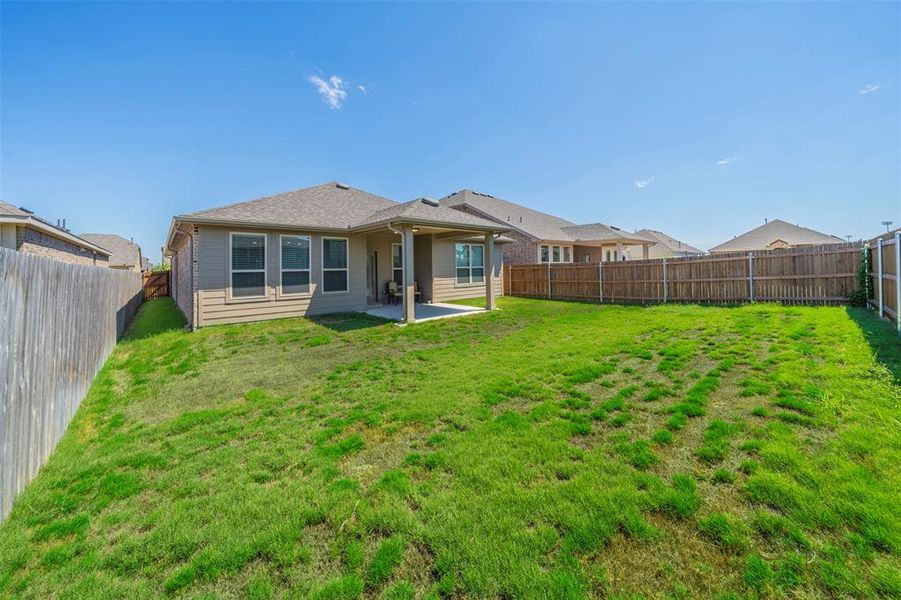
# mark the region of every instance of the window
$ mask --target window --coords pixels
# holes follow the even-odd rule
[[[348,240],[344,238],[334,238],[322,237],[322,288],[324,293],[345,292],[349,291],[348,270]]]
[[[583,262],[588,263],[592,262],[591,261],[591,256],[590,254],[587,254],[583,255]]]
[[[403,265],[402,244],[392,244],[392,273],[393,281],[399,286],[403,286]]]
[[[287,295],[308,294],[310,290],[310,238],[306,236],[280,235],[280,271],[281,293]]]
[[[553,246],[552,251],[552,262],[556,263],[560,262],[560,246]]]
[[[567,263],[571,262],[571,248],[569,247],[563,247],[563,262]]]
[[[459,284],[472,284],[481,283],[485,280],[484,257],[484,246],[480,244],[468,244],[456,243],[456,282]]]
[[[543,245],[540,248],[540,262],[545,263],[549,262],[549,246]]]
[[[609,262],[611,261],[611,252],[612,251],[608,250],[606,252],[606,261]]]
[[[230,233],[230,261],[231,295],[235,298],[241,298],[264,297],[266,292],[265,256],[266,234]]]

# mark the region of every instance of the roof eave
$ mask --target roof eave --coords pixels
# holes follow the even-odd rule
[[[406,217],[392,218],[386,219],[349,228],[349,231],[356,233],[361,233],[372,230],[384,228],[390,225],[414,225],[445,228],[456,231],[470,231],[479,232],[502,233],[510,231],[510,228],[495,226],[472,224],[464,224],[445,221]]]
[[[55,227],[35,218],[31,215],[22,216],[16,215],[0,215],[0,222],[19,224],[35,228],[51,236],[64,240],[87,250],[110,257],[113,253],[76,235]]]

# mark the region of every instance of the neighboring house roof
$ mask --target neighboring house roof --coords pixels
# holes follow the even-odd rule
[[[453,207],[465,206],[484,216],[493,219],[537,240],[569,242],[586,241],[596,241],[649,242],[650,240],[619,228],[599,223],[578,225],[570,221],[487,194],[464,189],[447,196],[440,201],[442,206]]]
[[[647,229],[641,229],[635,233],[657,241],[657,245],[651,249],[658,249],[665,252],[668,252],[675,256],[682,254],[702,254],[706,253],[702,250],[680,241],[660,231]]]
[[[178,231],[178,225],[185,223],[201,223],[317,230],[333,232],[364,230],[393,223],[416,224],[426,226],[458,227],[467,230],[498,232],[509,230],[494,221],[442,206],[436,201],[421,198],[403,204],[334,181],[321,185],[225,206],[175,216],[166,245],[170,250]]]
[[[105,256],[110,256],[111,252],[99,245],[73,234],[68,230],[58,226],[34,214],[28,210],[0,200],[0,222],[9,223],[30,227],[43,233],[63,240],[80,247]]]
[[[600,223],[589,224],[570,226],[562,229],[575,241],[625,241],[652,242],[655,241],[642,235],[623,230],[617,227],[607,225]]]
[[[465,205],[483,215],[505,224],[534,238],[539,239],[568,241],[569,237],[562,232],[562,228],[575,225],[575,223],[487,194],[466,189],[454,193],[440,200],[441,206],[454,207]]]
[[[141,257],[141,251],[139,245],[116,234],[106,234],[84,233],[79,237],[95,243],[111,251],[109,262],[110,267],[126,266],[131,267],[140,267]]]
[[[31,213],[28,212],[16,207],[15,206],[4,201],[0,200],[0,215],[28,217]]]
[[[735,252],[770,249],[774,247],[822,245],[844,243],[845,240],[807,228],[794,225],[778,219],[775,219],[710,249],[710,252]]]

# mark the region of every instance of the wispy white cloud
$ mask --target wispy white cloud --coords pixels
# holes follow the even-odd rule
[[[314,75],[307,78],[316,88],[325,103],[333,110],[339,110],[347,96],[347,85],[340,76],[333,75],[327,81],[318,76]]]
[[[368,89],[366,85],[360,84],[358,84],[357,87],[358,90],[364,94],[366,94]]]
[[[735,157],[727,157],[716,161],[716,164],[721,167],[725,167],[733,165],[738,159]]]
[[[645,188],[649,185],[655,180],[653,176],[648,179],[640,180],[642,179],[636,179],[634,182],[635,187],[639,189]]]
[[[872,93],[877,91],[883,87],[881,83],[869,83],[859,90],[859,93],[864,95]]]

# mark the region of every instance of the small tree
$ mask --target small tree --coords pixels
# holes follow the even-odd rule
[[[861,252],[861,257],[857,274],[857,287],[849,296],[849,303],[854,306],[858,306],[865,307],[871,296],[870,263],[870,248],[864,247]]]

